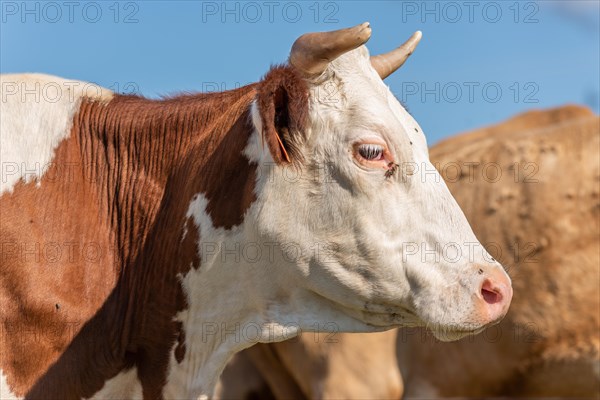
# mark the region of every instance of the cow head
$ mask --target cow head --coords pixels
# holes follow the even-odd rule
[[[250,144],[246,152],[260,167],[257,189],[259,209],[252,218],[261,241],[280,243],[279,265],[269,280],[281,289],[279,294],[296,314],[300,310],[306,326],[311,326],[310,316],[321,321],[329,317],[343,330],[366,331],[401,326],[428,325],[438,338],[450,340],[478,330],[501,319],[506,313],[512,297],[511,281],[501,265],[492,259],[475,237],[464,215],[429,159],[426,140],[421,128],[381,80],[400,66],[415,48],[421,36],[419,31],[402,46],[388,54],[371,58],[364,44],[370,38],[370,24],[365,24],[334,32],[306,34],[298,39],[292,49],[288,66],[273,68],[259,85],[258,94],[252,109],[253,122],[261,137]],[[279,306],[274,320],[287,313]]]

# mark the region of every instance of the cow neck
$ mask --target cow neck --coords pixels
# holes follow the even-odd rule
[[[254,200],[255,169],[242,153],[253,130],[248,111],[256,90],[252,84],[234,91],[205,95],[188,95],[162,100],[150,100],[134,96],[117,96],[107,104],[84,100],[74,122],[75,135],[81,148],[82,161],[111,229],[112,240],[116,247],[119,279],[116,286],[95,316],[85,325],[61,358],[38,383],[29,395],[43,394],[47,382],[52,382],[64,375],[62,363],[75,361],[82,369],[99,371],[92,382],[79,382],[78,395],[89,397],[98,391],[105,382],[134,367],[146,398],[161,398],[170,375],[169,365],[175,362],[196,378],[215,370],[212,345],[196,341],[197,334],[180,314],[189,309],[188,300],[194,293],[185,293],[181,283],[184,276],[201,276],[190,272],[203,270],[199,255],[200,229],[188,211],[193,201],[201,196],[206,202],[205,214],[214,228],[230,232],[242,223],[245,211]],[[202,312],[209,321],[212,304],[203,296],[207,303],[205,307],[196,307],[191,313]],[[217,286],[224,283],[216,269],[201,279],[217,281]],[[216,377],[211,377],[196,385],[196,389],[212,386]],[[97,347],[104,348],[101,353],[89,348],[89,337],[93,337]],[[192,354],[186,359],[186,345],[191,339],[199,348],[187,350]],[[224,366],[226,359],[216,362]],[[202,365],[189,367],[199,361]],[[195,314],[190,320],[199,320]]]
[[[116,96],[106,105],[91,101],[84,101],[74,123],[82,156],[82,162],[90,181],[95,184],[99,200],[102,204],[116,241],[123,267],[131,266],[138,255],[145,238],[155,222],[161,207],[173,206],[174,198],[184,200],[183,193],[174,191],[188,188],[205,190],[216,182],[210,177],[213,171],[232,161],[233,156],[220,146],[248,139],[237,137],[244,133],[235,123],[244,125],[240,118],[248,109],[254,94],[254,84],[232,91],[208,94],[185,95],[159,100],[151,100],[136,96]]]

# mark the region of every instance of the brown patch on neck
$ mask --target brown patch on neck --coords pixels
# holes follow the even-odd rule
[[[239,117],[231,129],[232,134],[225,138],[210,156],[202,171],[203,179],[198,192],[203,193],[208,200],[207,211],[211,218],[214,227],[229,229],[242,223],[246,211],[256,199],[255,190],[257,164],[251,164],[243,153],[250,135],[255,130],[250,121],[249,109]]]
[[[181,362],[185,359],[185,330],[174,318],[177,313],[187,308],[186,297],[182,290],[180,280],[192,268],[198,268],[200,263],[198,252],[199,228],[187,215],[190,204],[199,193],[208,199],[207,211],[214,226],[228,229],[243,222],[245,212],[255,199],[254,188],[256,166],[250,164],[243,152],[253,131],[249,116],[249,109],[254,93],[250,92],[229,106],[227,113],[223,113],[223,105],[216,105],[213,111],[220,116],[210,129],[193,133],[186,155],[171,169],[162,200],[153,229],[149,234],[147,244],[136,261],[135,270],[145,270],[144,274],[132,274],[124,277],[124,285],[131,288],[126,293],[134,292],[136,297],[135,304],[143,305],[143,309],[133,313],[143,315],[143,322],[138,317],[133,324],[127,351],[140,355],[137,362],[139,375],[145,395],[150,398],[160,398],[167,378],[168,364],[173,346],[179,340],[175,350],[176,361]],[[168,270],[163,266],[173,264]]]
[[[254,188],[256,166],[249,163],[243,152],[254,129],[249,121],[249,107],[255,95],[255,84],[234,91],[207,95],[190,95],[158,101],[129,96],[117,96],[107,104],[84,100],[74,122],[71,136],[57,148],[54,163],[76,162],[76,171],[51,182],[42,179],[41,189],[35,183],[17,185],[10,197],[2,196],[2,241],[25,242],[42,238],[61,243],[89,240],[111,250],[99,265],[65,260],[51,266],[52,274],[40,274],[50,267],[34,261],[23,264],[22,256],[2,262],[1,286],[15,288],[0,297],[3,304],[20,304],[14,313],[3,313],[1,322],[12,328],[0,330],[2,345],[1,367],[7,375],[12,391],[30,398],[73,398],[90,397],[119,372],[135,366],[146,398],[162,398],[171,350],[179,363],[185,359],[185,331],[173,317],[188,306],[179,279],[192,268],[200,268],[198,227],[185,215],[192,200],[198,192],[208,199],[208,211],[214,226],[228,229],[243,222],[245,212],[255,199]],[[70,332],[69,317],[76,317],[80,324],[75,331]],[[83,293],[93,293],[93,300],[79,301]],[[50,311],[40,311],[46,302]],[[35,293],[36,302],[29,301]]]

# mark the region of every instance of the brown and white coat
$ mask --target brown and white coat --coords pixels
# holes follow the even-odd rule
[[[501,266],[479,247],[477,254],[467,250],[478,243],[465,218],[441,179],[430,179],[389,166],[416,165],[431,167],[422,130],[381,81],[410,55],[421,34],[387,56],[371,60],[364,45],[372,33],[367,23],[346,30],[304,35],[293,46],[289,65],[272,68],[261,82],[223,93],[185,95],[158,100],[100,92],[91,96],[85,84],[42,75],[7,75],[2,77],[2,155],[0,300],[2,397],[53,398],[193,398],[211,395],[220,372],[233,354],[257,342],[280,341],[306,330],[379,331],[398,326],[428,325],[438,337],[450,340],[478,331],[504,317],[512,296],[511,282]],[[458,258],[427,260],[425,246],[441,249],[438,244],[450,244],[463,251]],[[31,97],[30,86],[66,88],[59,98]],[[261,256],[244,254],[249,245],[261,249]]]

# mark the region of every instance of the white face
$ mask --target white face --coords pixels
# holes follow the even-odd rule
[[[325,81],[311,85],[310,108],[310,129],[302,149],[304,160],[299,172],[277,173],[260,183],[264,206],[257,223],[261,236],[284,245],[295,252],[286,258],[295,262],[284,271],[295,278],[287,281],[304,289],[320,301],[320,307],[331,308],[366,325],[351,330],[373,330],[395,326],[428,325],[440,339],[455,339],[499,320],[506,312],[512,296],[510,281],[502,267],[490,257],[475,237],[465,217],[441,178],[429,160],[426,140],[420,127],[395,98],[371,66],[367,49],[363,46],[341,56],[329,65]]]

